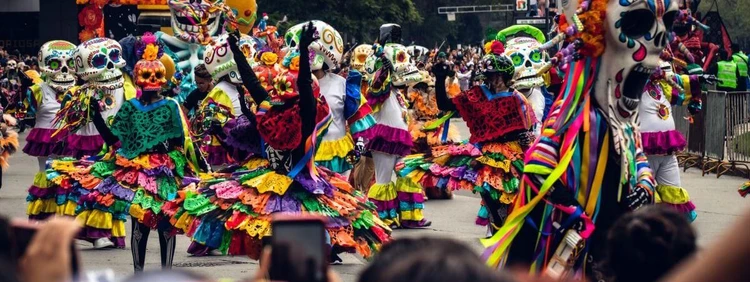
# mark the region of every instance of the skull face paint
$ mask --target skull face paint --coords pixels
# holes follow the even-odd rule
[[[517,37],[512,39],[508,40],[504,54],[513,61],[516,71],[514,77],[514,83],[513,88],[521,90],[542,86],[545,80],[538,74],[549,61],[549,56],[546,51],[540,50],[541,43],[532,37]]]
[[[38,56],[38,64],[42,73],[46,78],[46,83],[57,92],[61,93],[66,91],[76,84],[76,78],[73,72],[75,71],[75,63],[73,56],[76,49],[75,45],[69,42],[60,40],[55,40],[46,43],[41,47]]]
[[[241,77],[236,64],[233,53],[228,44],[228,34],[223,34],[216,38],[212,44],[207,46],[204,52],[204,62],[213,79],[218,81],[227,75],[232,83],[242,83]]]
[[[135,83],[144,91],[159,91],[163,85],[167,84],[166,73],[166,69],[163,63],[157,60],[139,60],[134,67]]]
[[[171,23],[174,35],[181,40],[190,43],[199,43],[208,40],[203,33],[203,28],[207,29],[208,36],[216,36],[220,31],[220,20],[222,12],[218,9],[210,9],[216,6],[224,4],[224,0],[169,0],[168,4],[171,12]],[[205,20],[205,27],[200,23]]]
[[[338,66],[341,62],[344,50],[344,45],[343,40],[339,32],[325,22],[314,20],[312,22],[316,29],[316,33],[320,39],[316,40],[309,46],[309,50],[315,52],[315,56],[311,58],[311,70],[320,70],[326,64],[332,69]],[[302,28],[309,23],[305,22],[294,26],[289,29],[284,37],[285,43],[291,50],[298,49]]]
[[[624,121],[633,117],[638,107],[639,99],[646,83],[650,76],[659,65],[659,55],[668,43],[668,35],[671,31],[674,20],[678,13],[678,5],[676,0],[609,0],[607,8],[607,14],[605,22],[607,32],[606,39],[606,47],[602,59],[601,68],[599,72],[598,81],[608,83],[597,83],[595,98],[600,107],[611,111],[610,118],[615,118]]]
[[[87,41],[78,46],[74,54],[76,72],[79,77],[88,82],[89,86],[105,90],[112,90],[123,87],[124,81],[120,68],[124,67],[126,64],[125,60],[121,57],[122,49],[118,42],[108,38],[95,38]]]

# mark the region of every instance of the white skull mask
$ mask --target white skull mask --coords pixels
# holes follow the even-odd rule
[[[73,56],[76,49],[75,45],[69,42],[60,40],[55,40],[46,43],[41,47],[38,56],[38,64],[42,73],[46,78],[46,81],[50,87],[61,93],[66,91],[75,85],[76,79],[74,74],[75,68],[75,63]]]
[[[521,90],[542,86],[545,80],[538,74],[549,61],[549,56],[546,51],[538,49],[542,44],[534,38],[530,37],[517,37],[507,41],[504,54],[513,62],[516,70],[514,78],[514,82],[513,88]]]
[[[203,29],[206,28],[209,36],[216,36],[220,31],[220,23],[222,13],[220,9],[216,9],[212,12],[207,12],[218,5],[223,5],[224,0],[169,0],[168,4],[171,12],[171,23],[175,37],[189,43],[200,43],[207,39],[203,34]],[[205,25],[201,25],[201,18],[207,17],[207,21]],[[209,13],[207,16],[205,13]]]
[[[417,67],[411,60],[406,47],[400,44],[389,43],[384,46],[383,52],[386,58],[391,62],[393,67],[392,82],[394,86],[405,86],[405,85],[418,83],[422,78]],[[374,74],[382,65],[373,53],[367,60],[365,68],[368,74]]]
[[[643,89],[650,76],[659,65],[659,55],[669,42],[668,36],[678,12],[678,5],[676,0],[610,0],[608,3],[604,29],[606,30],[606,44],[595,88],[595,97],[599,106],[610,113],[609,117],[624,121],[632,119],[635,115]]]
[[[333,69],[338,66],[341,62],[344,50],[344,45],[343,40],[339,32],[325,22],[314,20],[312,22],[316,29],[316,34],[319,35],[319,39],[314,41],[309,47],[309,50],[315,52],[315,56],[311,60],[311,70],[319,70],[323,68],[323,64],[327,64],[329,68]],[[303,26],[308,25],[308,21],[291,27],[285,34],[285,43],[291,50],[298,49],[299,42]]]
[[[122,50],[121,46],[117,41],[107,38],[95,38],[87,41],[78,46],[74,54],[77,75],[82,79],[88,82],[89,85],[99,89],[112,90],[123,87],[124,81],[120,68],[124,67],[126,63],[122,56]]]
[[[350,64],[352,68],[362,73],[365,73],[365,64],[369,56],[373,54],[372,45],[367,44],[363,44],[356,47],[352,52],[350,60]]]
[[[207,46],[204,52],[204,62],[213,79],[218,81],[227,75],[232,83],[242,83],[241,77],[234,59],[234,55],[229,45],[228,40],[229,34],[224,34],[215,38],[213,43]]]
[[[7,71],[16,70],[17,66],[17,62],[14,60],[8,60],[6,64],[6,69],[9,70]]]

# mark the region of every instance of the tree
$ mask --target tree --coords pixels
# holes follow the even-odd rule
[[[733,41],[740,44],[745,49],[750,48],[750,29],[746,28],[750,25],[750,17],[747,16],[750,11],[750,0],[705,0],[701,2],[698,10],[704,14],[710,10],[714,10],[718,9],[729,34]]]
[[[380,25],[390,22],[397,23],[404,25],[421,23],[422,19],[412,0],[360,0],[356,1],[338,0],[317,0],[313,1],[297,0],[258,0],[259,14],[267,10],[272,19],[281,19],[285,14],[290,22],[280,27],[281,33],[293,25],[309,20],[322,20],[337,29],[347,41],[368,42],[374,42],[378,35],[378,29]],[[270,24],[276,22],[272,20]]]

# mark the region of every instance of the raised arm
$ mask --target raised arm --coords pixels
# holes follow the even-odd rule
[[[256,104],[260,104],[262,102],[268,97],[268,93],[261,85],[257,77],[250,66],[244,54],[240,49],[238,44],[240,35],[238,31],[229,35],[228,42],[232,52],[243,82],[243,84],[249,92]]]
[[[93,122],[97,130],[104,140],[108,146],[113,146],[119,142],[119,138],[115,135],[114,135],[105,121],[101,113],[100,101],[96,99],[92,98],[90,101],[90,110],[93,111]],[[115,116],[115,120],[117,120],[117,116]]]
[[[456,107],[447,95],[446,85],[445,83],[446,79],[452,72],[446,64],[442,63],[439,63],[433,66],[432,71],[436,77],[435,87],[436,95],[436,100],[438,107],[441,111],[455,111]]]
[[[302,137],[305,141],[312,133],[316,124],[317,102],[313,94],[310,61],[308,49],[312,41],[316,40],[315,35],[315,28],[311,21],[307,26],[303,28],[300,39],[300,65],[299,74],[297,80],[297,84],[299,91],[299,100],[300,114],[302,122]]]

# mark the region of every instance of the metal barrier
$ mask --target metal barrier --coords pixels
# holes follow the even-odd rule
[[[750,92],[731,92],[727,93],[726,98],[725,118],[726,120],[726,140],[727,160],[729,164],[727,169],[737,171],[737,166],[741,166],[745,168],[744,172],[749,173],[750,169],[746,163],[750,163],[750,109],[748,106],[750,103]]]
[[[707,95],[704,95],[703,104],[703,120],[702,129],[704,144],[704,161],[702,165],[703,175],[715,171],[719,177],[725,171],[724,159],[725,155],[725,138],[727,130],[726,117],[726,99],[727,93],[723,91],[709,91]]]

